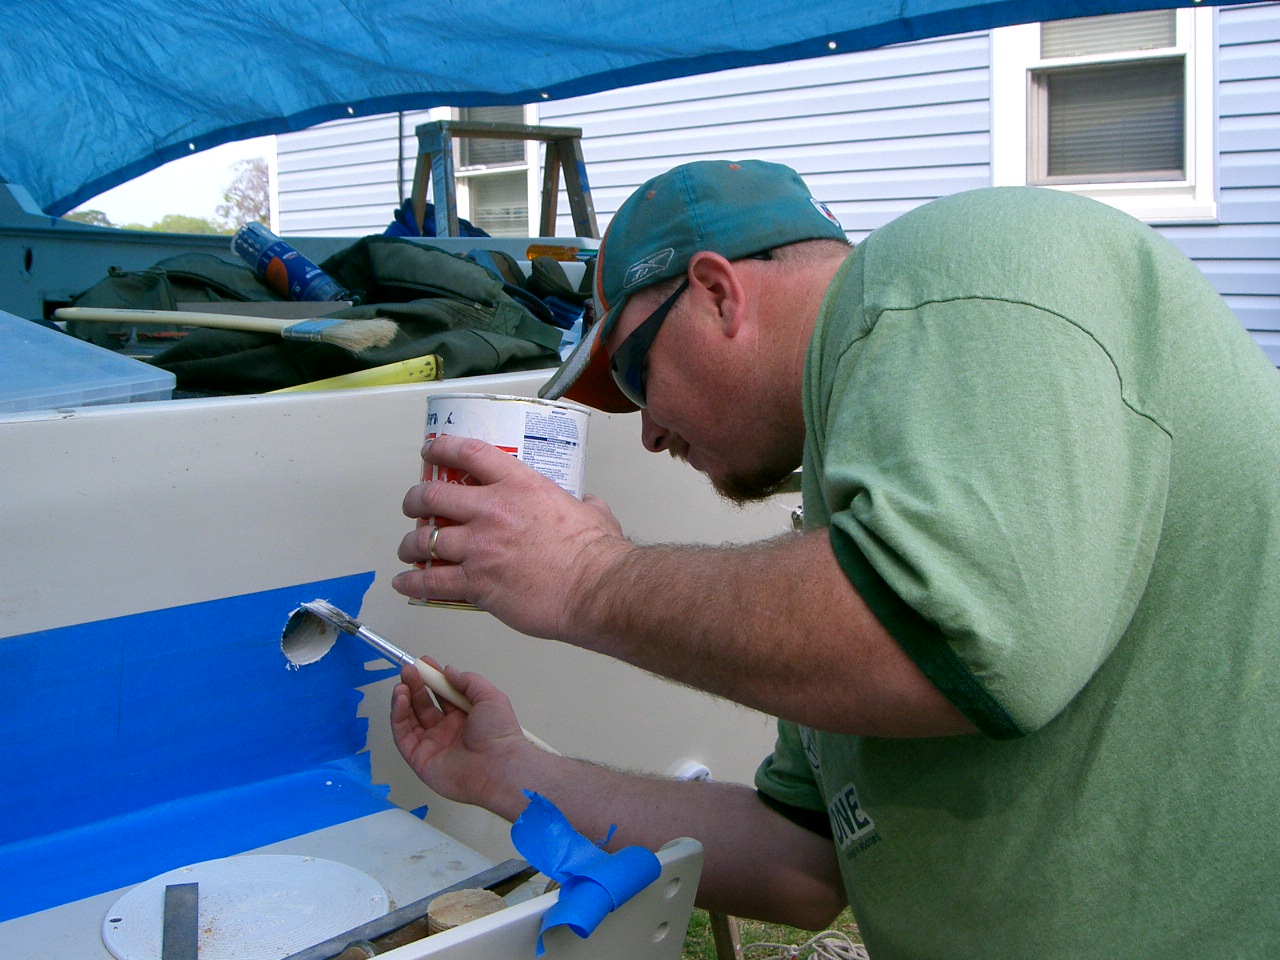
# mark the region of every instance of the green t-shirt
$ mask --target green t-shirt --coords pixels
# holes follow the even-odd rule
[[[854,587],[919,667],[982,731],[968,736],[915,739],[858,738],[780,723],[777,747],[756,775],[760,791],[787,804],[829,813],[853,913],[876,959],[1270,957],[1280,956],[1280,377],[1194,266],[1148,227],[1101,204],[1056,191],[998,187],[954,196],[923,206],[870,235],[851,255],[826,295],[806,363],[804,513],[809,528],[829,527],[835,554]]]

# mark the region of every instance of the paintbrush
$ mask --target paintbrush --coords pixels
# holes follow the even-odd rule
[[[66,307],[54,311],[56,320],[124,323],[181,325],[277,334],[284,339],[328,343],[355,354],[386,345],[395,337],[398,327],[394,321],[383,318],[365,319],[350,319],[323,317],[302,320],[203,312],[80,307]]]
[[[304,603],[292,613],[282,634],[281,647],[289,661],[296,666],[312,663],[322,658],[332,647],[339,631],[360,639],[384,658],[398,666],[413,666],[433,694],[469,713],[474,705],[449,682],[442,672],[424,661],[411,655],[327,601],[318,599]],[[559,754],[556,750],[528,731],[521,728],[524,735],[531,743],[552,754]]]

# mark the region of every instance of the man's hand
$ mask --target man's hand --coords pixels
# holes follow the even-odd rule
[[[460,802],[481,805],[511,819],[518,815],[526,801],[519,788],[510,785],[509,773],[520,769],[525,760],[540,752],[525,738],[507,697],[480,675],[444,668],[445,677],[474,704],[470,714],[446,701],[437,702],[414,667],[406,666],[401,671],[401,682],[393,691],[390,717],[393,736],[403,758],[426,785],[442,796]]]
[[[580,501],[550,480],[506,452],[480,440],[441,435],[423,449],[424,462],[449,467],[469,475],[476,485],[430,481],[413,486],[404,498],[403,511],[409,518],[444,518],[434,543],[436,557],[447,563],[432,566],[428,542],[433,526],[425,524],[403,538],[398,555],[405,563],[426,563],[426,567],[397,574],[392,587],[406,596],[437,600],[468,601],[498,617],[516,630],[529,635],[572,641],[586,632],[578,614],[578,600],[591,596],[593,584],[603,571],[632,549],[607,505],[596,496]]]

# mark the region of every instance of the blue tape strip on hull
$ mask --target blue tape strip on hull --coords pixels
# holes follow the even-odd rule
[[[234,853],[389,808],[384,790],[371,784],[365,747],[367,722],[357,716],[361,686],[394,671],[368,672],[363,665],[374,656],[364,645],[343,636],[325,658],[300,670],[290,670],[278,644],[289,614],[303,602],[321,597],[354,614],[374,576],[372,572],[1,639],[0,675],[10,679],[0,705],[0,859],[0,921],[149,878],[172,867]]]

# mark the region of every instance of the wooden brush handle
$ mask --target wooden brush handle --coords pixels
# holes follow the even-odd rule
[[[456,689],[439,670],[419,658],[415,665],[427,688],[439,697],[453,704],[466,712],[471,712],[473,706],[467,698]],[[560,755],[558,751],[522,727],[522,733],[534,746],[554,755]]]
[[[453,704],[468,713],[474,708],[471,702],[451,685],[443,673],[421,659],[416,659],[415,665],[427,688],[437,696]]]
[[[55,311],[54,317],[59,320],[70,320],[143,324],[159,324],[180,325],[281,334],[286,328],[303,321],[296,319],[283,319],[219,313],[112,308],[65,307]]]

